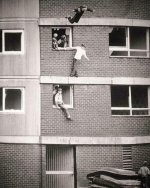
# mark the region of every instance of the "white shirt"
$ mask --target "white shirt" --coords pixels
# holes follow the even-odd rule
[[[62,104],[63,103],[62,94],[61,93],[57,93],[55,96],[55,103],[58,104]]]
[[[76,47],[72,47],[72,49],[76,49],[77,50],[75,55],[74,58],[78,60],[82,60],[81,59],[83,55],[86,59],[87,58],[86,53],[86,52],[82,47],[78,46]]]

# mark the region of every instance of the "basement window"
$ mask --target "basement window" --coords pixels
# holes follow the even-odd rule
[[[0,88],[0,111],[5,112],[20,112],[24,110],[24,89],[22,88]]]
[[[72,33],[71,28],[67,27],[66,28],[60,27],[62,28],[54,27],[56,28],[52,28],[52,48],[56,50],[60,50],[65,48],[66,47],[71,47],[72,45]]]
[[[67,108],[73,108],[73,86],[71,85],[59,85],[59,86],[62,90],[62,98],[64,103]],[[54,88],[57,88],[58,85],[53,85],[53,107],[56,107],[55,102],[55,96],[57,92],[57,89]]]
[[[135,116],[133,115],[142,116],[146,116],[150,115],[150,113],[149,98],[150,87],[146,86],[136,86],[138,85],[132,86],[121,86],[113,85],[115,86],[111,86],[111,109],[112,115],[120,115]]]
[[[0,30],[0,53],[5,54],[22,54],[24,50],[23,49],[23,30]]]
[[[117,57],[149,57],[149,30],[148,28],[134,27],[114,27],[112,31],[109,35],[109,48],[110,56]]]

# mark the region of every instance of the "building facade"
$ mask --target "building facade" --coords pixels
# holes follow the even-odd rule
[[[149,29],[150,25],[150,2],[146,0],[142,1],[138,0],[104,0],[84,1],[54,0],[28,0],[14,1],[1,0],[0,23],[0,67],[0,99],[0,169],[3,169],[0,178],[0,187],[24,187],[81,188],[89,186],[86,175],[103,167],[113,167],[133,170],[137,172],[145,159],[150,165],[150,115],[150,67],[149,63],[150,35]],[[69,49],[73,46],[78,46],[82,44],[86,44],[86,49],[89,60],[84,59],[77,65],[79,77],[69,77],[73,58],[76,50]],[[68,121],[61,110],[56,107],[53,100],[53,92],[55,85],[60,85],[63,91],[63,99],[71,115],[72,121]],[[84,4],[94,9],[94,12],[85,12],[78,23],[71,24],[64,16],[74,15],[73,9]],[[56,32],[58,42],[64,34],[67,38],[67,48],[54,49],[52,43],[53,37]]]

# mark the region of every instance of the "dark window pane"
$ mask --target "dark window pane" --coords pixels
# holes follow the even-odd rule
[[[113,28],[112,32],[109,34],[109,46],[123,46],[121,47],[126,46],[126,29],[124,28]]]
[[[0,30],[0,52],[2,52],[2,30]]]
[[[130,52],[130,56],[134,56],[147,57],[147,52]]]
[[[146,29],[144,28],[140,28],[136,27],[138,28],[130,28],[130,48],[133,49],[146,49]]]
[[[4,90],[6,91],[5,106],[5,109],[8,110],[12,109],[17,110],[21,110],[21,90],[19,89],[8,89]]]
[[[21,51],[21,33],[5,33],[5,51]]]
[[[63,100],[64,104],[70,104],[71,101],[70,96],[70,86],[64,86],[63,84],[62,88],[62,92]]]
[[[1,87],[0,90],[0,112],[2,110],[2,106],[3,96],[3,91]]]
[[[129,95],[129,87],[127,86],[112,86],[111,89],[111,106],[114,107],[129,107],[128,97]]]
[[[130,115],[130,111],[128,110],[112,110],[112,115]]]
[[[132,115],[148,115],[148,110],[133,110],[132,113]]]
[[[110,55],[111,56],[128,56],[128,52],[126,51],[112,51]]]
[[[146,86],[132,86],[131,89],[132,103],[132,107],[135,108],[148,108],[148,87]]]

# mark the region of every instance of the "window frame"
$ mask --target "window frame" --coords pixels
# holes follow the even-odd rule
[[[130,46],[130,28],[137,28],[135,27],[123,27],[125,28],[126,36],[126,45],[125,47],[117,46],[109,46],[109,57],[126,57],[130,58],[128,57],[133,58],[149,58],[150,56],[150,51],[149,53],[150,47],[150,29],[145,27],[139,27],[141,28],[145,28],[146,32],[146,48],[145,50],[141,49],[131,49]],[[126,51],[128,55],[126,56],[114,56],[110,54],[114,51]],[[131,56],[131,52],[144,52],[148,55],[144,56]],[[117,27],[120,28],[122,27]]]
[[[24,113],[25,111],[25,88],[21,87],[1,87],[2,89],[2,110],[0,110],[0,113],[6,113],[4,112],[8,113],[6,112],[11,113]],[[5,101],[6,95],[6,90],[10,90],[8,89],[14,90],[18,90],[16,89],[21,90],[21,110],[19,110],[11,109],[7,110],[5,105],[6,101],[5,103],[6,99]]]
[[[73,91],[74,93],[74,89],[73,85],[61,84],[59,84],[60,87],[64,86],[68,86],[70,89],[70,104],[65,104],[64,102],[64,106],[67,108],[71,108],[72,110],[73,106],[74,100],[73,101],[74,95]],[[59,108],[55,106],[57,105],[53,104],[53,108]],[[59,85],[58,84],[54,84],[53,87],[53,89],[55,85]]]
[[[127,107],[112,107],[111,105],[111,115],[113,116],[141,116],[139,117],[144,116],[150,116],[150,86],[147,87],[148,101],[148,108],[133,108],[132,105],[132,98],[131,91],[131,87],[135,85],[129,85],[128,88],[129,94],[128,98],[128,102],[129,106]],[[113,115],[112,112],[114,110],[118,110],[116,111],[123,110],[127,110],[131,113],[128,115]],[[133,115],[132,112],[133,111],[137,111],[135,110],[139,111],[137,110],[147,110],[148,112],[148,114],[146,115],[142,115],[144,114],[140,115]],[[139,85],[138,85],[139,87],[141,86]],[[120,85],[115,85],[118,86]],[[121,86],[123,86],[122,84]],[[124,86],[126,86],[125,84]]]
[[[69,33],[69,40],[68,47],[72,47],[72,27],[52,27],[51,29],[53,30],[54,29],[67,29],[68,28],[70,30]],[[56,50],[56,51],[59,50],[64,50],[64,47],[58,47],[58,49],[54,49],[53,48],[51,49],[55,51]],[[71,50],[69,49],[65,49],[65,50]],[[52,37],[53,39],[53,36]],[[52,42],[52,41],[51,40],[51,42]]]
[[[2,30],[2,52],[0,52],[0,54],[9,55],[19,55],[24,54],[24,30]],[[5,34],[8,33],[21,33],[21,42],[20,40],[21,44],[21,50],[19,51],[5,51]]]

